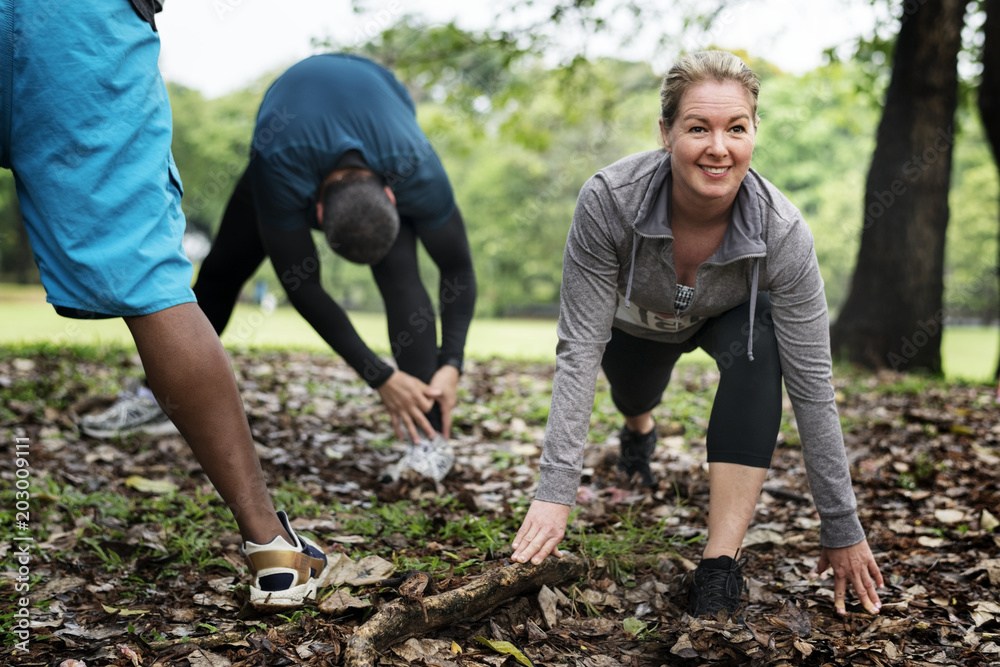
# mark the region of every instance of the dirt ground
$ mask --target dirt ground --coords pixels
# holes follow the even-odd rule
[[[671,391],[704,397],[705,410],[673,415],[669,398],[658,413],[662,436],[654,460],[660,486],[650,493],[630,488],[614,474],[616,416],[606,403],[599,405],[573,535],[642,535],[641,526],[661,525],[662,541],[637,541],[624,555],[588,562],[587,575],[504,600],[482,617],[461,620],[388,648],[377,659],[379,665],[579,665],[589,667],[664,665],[1000,665],[1000,483],[1000,415],[992,388],[924,382],[909,391],[904,378],[885,376],[837,381],[838,396],[861,519],[886,580],[881,615],[871,617],[851,599],[843,618],[832,610],[832,579],[812,575],[819,553],[818,526],[794,429],[783,432],[745,549],[749,557],[744,607],[734,619],[691,619],[686,613],[687,575],[699,555],[708,501],[703,429],[715,376],[711,370],[688,370]],[[68,511],[49,489],[64,485],[109,498],[151,493],[135,487],[134,479],[171,479],[182,496],[209,497],[212,491],[179,436],[103,442],[79,434],[77,415],[98,408],[110,397],[92,393],[137,372],[133,356],[94,359],[52,352],[28,357],[0,357],[0,387],[9,394],[0,425],[5,443],[29,439],[37,516],[46,516],[32,560],[32,599],[51,602],[32,611],[29,652],[18,651],[14,634],[0,652],[0,663],[27,665],[137,665],[343,665],[347,641],[374,611],[400,595],[380,584],[349,586],[350,596],[371,606],[354,608],[317,601],[300,614],[259,616],[244,609],[246,573],[238,556],[236,533],[199,534],[221,561],[176,566],[179,556],[157,548],[164,536],[140,515],[122,521],[96,506],[89,512]],[[457,465],[441,485],[413,480],[379,485],[378,473],[403,450],[379,445],[389,430],[376,398],[341,361],[322,353],[236,352],[232,356],[265,472],[272,487],[290,479],[318,505],[345,508],[358,520],[373,503],[412,502],[435,532],[434,541],[400,529],[359,540],[344,530],[349,516],[333,513],[301,518],[294,525],[314,535],[332,553],[355,559],[359,549],[468,566],[432,570],[432,595],[454,590],[508,564],[510,534],[493,534],[490,552],[444,529],[464,515],[516,520],[534,489],[552,371],[549,365],[493,361],[470,362],[462,381],[462,404],[455,414]],[[0,586],[4,600],[15,604],[17,542],[9,539],[0,549],[8,576]],[[10,455],[0,465],[6,509],[14,507],[15,467]],[[476,637],[509,642],[524,658],[496,652]],[[8,631],[18,626],[12,609],[1,617]],[[93,529],[105,525],[114,539]],[[168,565],[172,576],[157,576]]]

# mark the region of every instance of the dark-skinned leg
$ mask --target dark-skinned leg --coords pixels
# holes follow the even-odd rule
[[[199,463],[234,516],[244,540],[265,544],[277,536],[292,539],[281,526],[270,498],[252,440],[230,361],[215,331],[196,303],[186,303],[144,316],[124,318],[133,335],[151,388],[158,401],[189,444]]]

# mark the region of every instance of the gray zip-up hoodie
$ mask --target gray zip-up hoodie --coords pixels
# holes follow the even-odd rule
[[[809,483],[821,521],[820,538],[823,547],[838,548],[856,544],[866,537],[859,521],[833,389],[827,305],[811,233],[798,210],[774,186],[751,169],[743,181],[721,246],[697,269],[693,300],[680,316],[674,317],[676,282],[669,217],[670,160],[667,152],[660,150],[631,155],[599,171],[581,188],[564,255],[556,366],[551,405],[540,464],[539,500],[569,505],[575,502],[601,358],[613,326],[639,337],[675,343],[689,339],[708,319],[756,298],[756,291],[769,291],[784,382],[796,416]],[[748,339],[747,348],[737,352],[752,355],[752,340]]]

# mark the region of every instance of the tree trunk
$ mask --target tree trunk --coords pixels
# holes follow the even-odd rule
[[[984,27],[984,42],[981,59],[983,68],[978,93],[978,105],[982,121],[996,164],[1000,170],[1000,0],[986,0],[983,4],[986,12],[986,19]],[[994,379],[1000,379],[1000,364],[998,364]],[[998,274],[1000,274],[1000,256],[998,256]]]
[[[894,55],[893,67],[866,187],[862,239],[850,292],[830,335],[834,354],[866,367],[929,371],[939,375],[942,370],[940,348],[943,320],[943,279],[945,235],[949,215],[948,196],[954,139],[954,115],[957,103],[957,60],[966,5],[965,0],[923,0],[905,4]]]

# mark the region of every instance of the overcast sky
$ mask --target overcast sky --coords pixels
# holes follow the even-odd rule
[[[363,39],[366,30],[375,35],[379,25],[397,17],[406,6],[412,13],[414,6],[433,23],[456,20],[461,27],[472,29],[487,27],[491,18],[490,3],[473,0],[437,0],[419,3],[403,0],[381,0],[371,5],[375,13],[361,19],[351,12],[348,0],[171,0],[157,19],[162,45],[160,66],[165,78],[199,90],[210,98],[238,89],[268,72],[279,70],[315,52],[310,45],[311,38],[334,37],[347,44]],[[870,28],[873,22],[873,11],[865,0],[753,0],[723,13],[719,22],[708,36],[691,37],[682,44],[688,50],[713,44],[730,49],[743,48],[753,55],[765,57],[787,71],[803,72],[820,64],[824,48],[840,45]],[[670,62],[656,62],[664,56],[653,51],[654,38],[639,41],[625,56],[650,61],[659,74]],[[588,40],[591,53],[603,50],[600,40]],[[621,50],[609,40],[605,50],[621,54]],[[670,16],[658,17],[667,27]]]

